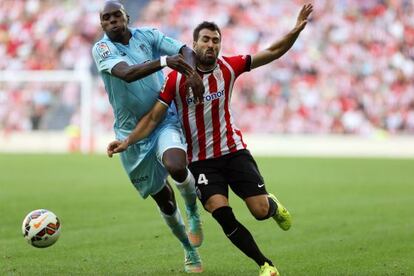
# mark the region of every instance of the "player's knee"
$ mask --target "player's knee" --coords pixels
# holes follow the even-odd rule
[[[216,210],[223,207],[229,207],[228,198],[223,195],[219,194],[215,194],[207,199],[207,200],[203,205],[204,209],[210,213],[212,213]]]
[[[172,172],[179,172],[184,171],[186,170],[187,162],[187,157],[185,151],[184,151],[180,149],[173,148],[164,152],[162,160],[163,163],[165,168],[171,173]]]
[[[170,175],[176,180],[185,180],[185,179],[187,176],[187,172],[186,163],[184,162],[173,162],[166,160],[164,162],[164,166]]]
[[[185,164],[171,163],[169,164],[167,164],[166,168],[169,173],[172,174],[187,174],[187,172]]]
[[[270,207],[265,205],[261,205],[252,210],[252,215],[256,218],[254,219],[260,220],[264,220],[268,218],[269,208]]]
[[[265,220],[271,217],[273,217],[276,211],[277,206],[276,205],[269,197],[268,200],[268,204],[260,204],[256,209],[255,207],[252,211],[253,216],[258,220]]]

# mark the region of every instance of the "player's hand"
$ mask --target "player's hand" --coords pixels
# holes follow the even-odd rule
[[[307,4],[303,6],[298,16],[296,25],[295,27],[299,32],[303,30],[307,24],[309,15],[312,13],[313,9],[313,5],[311,4]]]
[[[128,148],[128,144],[127,140],[121,141],[120,141],[117,140],[110,143],[109,144],[107,148],[107,153],[108,157],[112,158],[113,154],[119,153],[124,151]]]
[[[167,66],[172,69],[175,70],[184,75],[190,75],[193,71],[192,67],[185,61],[183,55],[179,54],[172,56],[167,56],[166,60],[167,62]]]
[[[191,87],[191,91],[192,90],[195,102],[195,104],[199,104],[203,102],[203,97],[205,90],[204,84],[202,79],[197,72],[193,72],[193,73],[187,76],[186,84],[187,94],[189,91]]]

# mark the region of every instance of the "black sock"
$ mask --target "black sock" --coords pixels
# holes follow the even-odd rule
[[[267,261],[270,265],[274,264],[262,254],[250,232],[243,225],[238,222],[229,206],[225,206],[217,209],[212,213],[213,217],[216,219],[223,229],[224,232],[234,245],[239,248],[242,252],[252,259],[261,267]]]

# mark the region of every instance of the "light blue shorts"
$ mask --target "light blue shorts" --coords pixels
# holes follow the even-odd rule
[[[165,186],[168,173],[162,163],[162,158],[165,151],[172,148],[179,148],[186,151],[186,143],[180,125],[170,123],[158,128],[147,138],[133,145],[130,145],[126,151],[121,154],[121,161],[132,183],[143,198],[156,194]]]

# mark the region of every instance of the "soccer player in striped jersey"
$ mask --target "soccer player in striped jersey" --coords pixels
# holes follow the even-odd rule
[[[227,57],[219,57],[222,39],[220,29],[214,22],[204,22],[195,28],[193,35],[193,47],[197,55],[197,71],[203,79],[205,90],[203,103],[196,104],[193,96],[186,93],[185,88],[186,76],[174,71],[169,74],[161,91],[158,101],[151,110],[137,125],[133,132],[124,141],[114,141],[108,145],[108,156],[127,150],[129,145],[148,136],[162,119],[173,101],[176,105],[187,142],[187,156],[190,163],[189,167],[195,177],[198,196],[204,207],[216,219],[231,242],[260,266],[259,275],[279,275],[272,261],[263,255],[249,231],[236,219],[228,201],[228,186],[243,200],[254,217],[259,220],[264,220],[272,217],[284,231],[291,227],[291,216],[285,207],[279,202],[275,196],[266,191],[265,183],[259,171],[255,161],[247,149],[240,130],[235,126],[230,107],[230,101],[234,82],[241,74],[274,61],[286,53],[292,46],[307,23],[307,19],[313,10],[312,4],[307,4],[302,7],[295,26],[289,33],[266,49],[252,55],[239,55]]]

